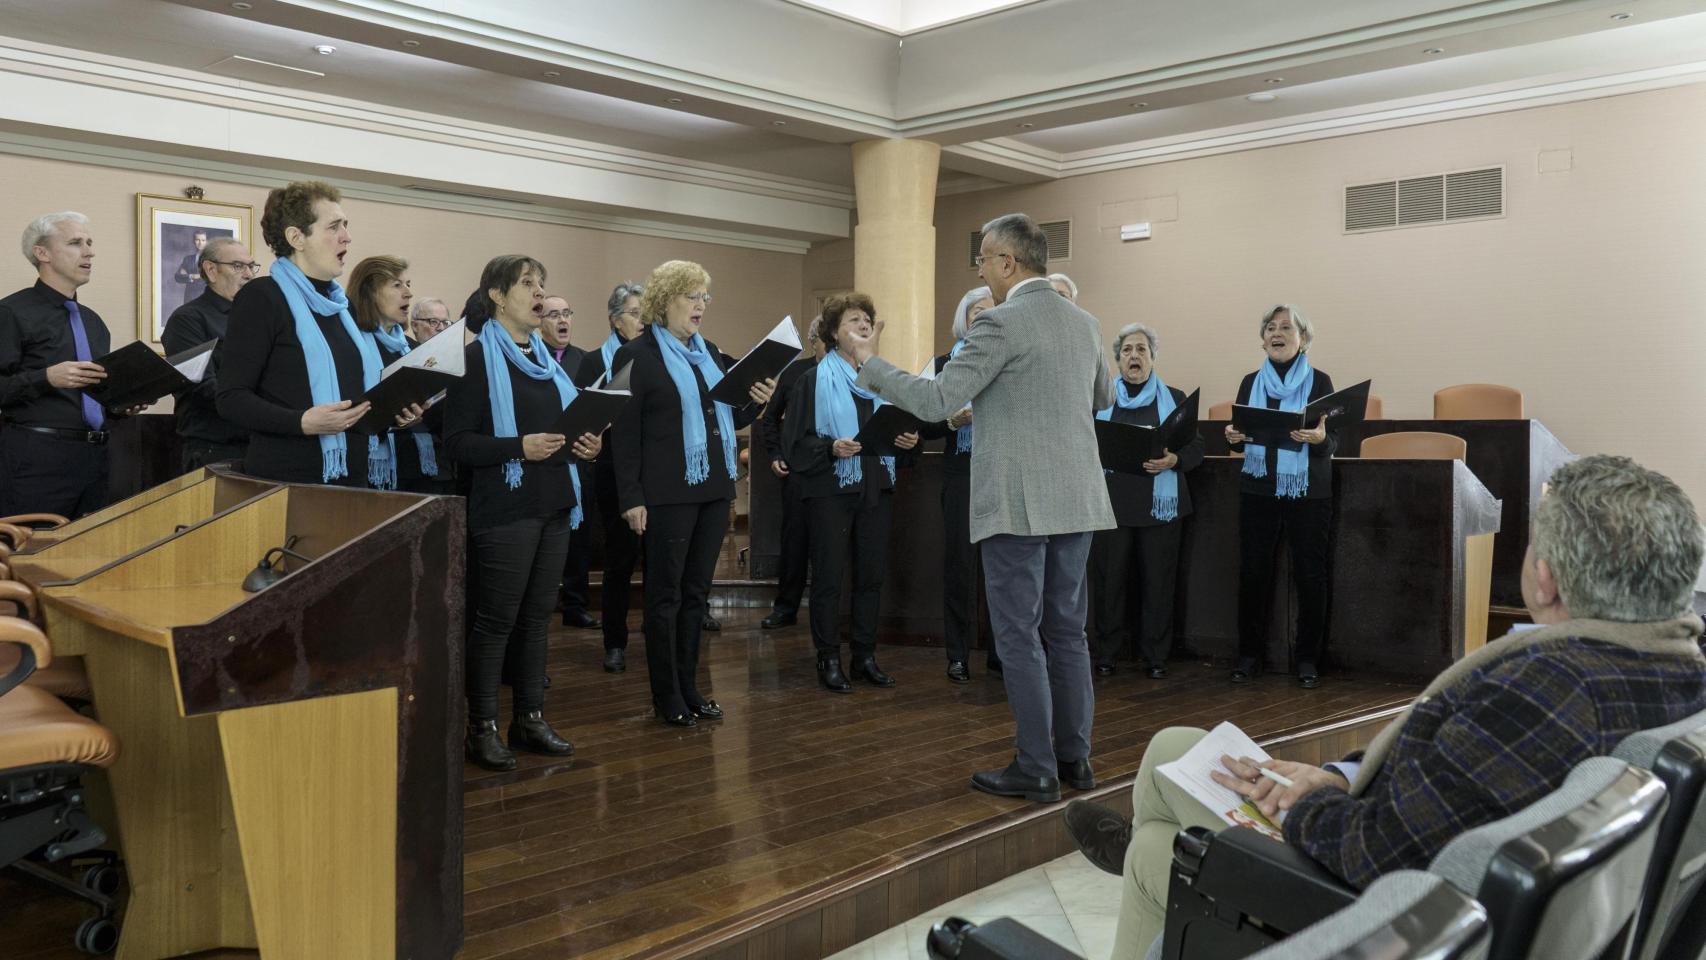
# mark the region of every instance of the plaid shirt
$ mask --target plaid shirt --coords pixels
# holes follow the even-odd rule
[[[1512,814],[1559,787],[1573,767],[1587,758],[1609,755],[1622,739],[1634,732],[1678,721],[1706,709],[1706,676],[1698,661],[1640,653],[1621,646],[1578,637],[1534,644],[1495,661],[1415,706],[1380,770],[1360,798],[1335,788],[1318,789],[1297,801],[1284,822],[1284,838],[1360,890],[1384,873],[1403,868],[1423,869],[1448,842],[1465,831]]]

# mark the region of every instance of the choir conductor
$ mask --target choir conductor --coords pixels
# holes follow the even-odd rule
[[[1026,214],[1008,214],[984,225],[977,264],[997,306],[985,311],[967,334],[962,350],[931,381],[914,377],[875,356],[882,327],[849,345],[860,366],[858,385],[928,422],[942,421],[969,404],[976,405],[978,433],[971,460],[971,537],[979,543],[997,649],[1016,726],[1017,758],[1006,768],[973,775],[975,789],[1048,803],[1060,799],[1060,780],[1081,791],[1095,785],[1089,759],[1093,696],[1085,624],[1087,610],[1086,567],[1092,531],[1115,526],[1093,429],[1094,413],[1114,403],[1114,389],[1101,355],[1099,322],[1054,291],[1047,280],[1047,241],[1042,229]]]

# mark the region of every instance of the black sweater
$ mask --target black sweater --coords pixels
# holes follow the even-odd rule
[[[302,347],[286,299],[274,278],[261,276],[245,285],[233,301],[220,367],[217,403],[219,417],[250,431],[250,442],[244,461],[244,472],[261,478],[296,483],[323,483],[322,455],[318,436],[304,435],[300,418],[314,404]],[[341,399],[352,399],[364,392],[360,351],[345,331],[341,320],[336,314],[315,317],[333,356]],[[346,431],[348,473],[330,482],[346,486],[367,486],[367,434]],[[330,281],[311,281],[322,293],[329,289]]]
[[[1159,526],[1165,523],[1152,515],[1155,476],[1115,472],[1104,475],[1118,526],[1125,527]],[[1200,466],[1204,456],[1204,442],[1199,432],[1183,449],[1172,451],[1179,457],[1175,472],[1180,474],[1178,485],[1178,518],[1182,519],[1192,512],[1189,485],[1182,475]],[[1110,416],[1111,421],[1151,427],[1159,426],[1158,406],[1152,403],[1141,407],[1125,409],[1115,405]],[[1181,390],[1168,386],[1175,406],[1184,404],[1186,396]]]
[[[441,438],[443,433],[445,405],[442,401],[428,409],[422,421],[409,430],[394,432],[398,466],[398,490],[411,490],[424,478],[437,482],[450,480],[452,471],[449,464],[443,462]],[[419,444],[415,435],[425,435],[433,442],[439,469],[438,477],[425,478],[421,469]],[[404,355],[393,352],[380,341],[379,348],[382,364],[388,366]],[[411,342],[411,348],[418,348],[419,344]]]
[[[812,366],[796,380],[791,389],[784,435],[784,448],[792,480],[799,485],[803,500],[847,494],[854,495],[892,489],[894,485],[879,456],[861,454],[861,482],[855,485],[841,486],[834,469],[837,460],[832,451],[834,441],[841,438],[820,437],[816,428],[816,388],[821,367]],[[875,401],[853,395],[859,425],[863,426],[875,410]]]
[[[1327,422],[1327,438],[1322,444],[1308,445],[1309,463],[1308,499],[1323,499],[1332,497],[1332,457],[1337,447],[1337,427],[1330,417]],[[1260,478],[1241,475],[1240,487],[1241,493],[1278,498],[1278,475],[1275,456],[1270,452],[1267,476]],[[1334,389],[1330,376],[1318,369],[1314,371],[1314,380],[1307,402],[1313,402],[1332,393]],[[1244,376],[1235,402],[1240,405],[1248,405],[1256,371]],[[1270,399],[1266,406],[1270,409],[1278,409],[1279,401]],[[1282,377],[1290,367],[1288,363],[1279,371]],[[1242,451],[1243,444],[1231,446],[1234,451]]]
[[[723,459],[721,433],[703,376],[693,367],[699,389],[710,467],[707,479],[694,485],[687,482],[680,396],[664,364],[660,346],[650,328],[621,348],[612,360],[617,369],[630,362],[630,388],[632,397],[610,431],[618,507],[623,513],[638,506],[702,503],[733,498],[735,489]],[[758,411],[751,402],[733,409],[733,425],[738,430],[750,424]],[[727,370],[715,345],[706,340],[706,347],[721,368]]]
[[[576,500],[565,463],[560,456],[550,461],[525,460],[522,436],[549,432],[564,407],[553,380],[537,380],[512,369],[510,378],[517,437],[496,438],[482,343],[476,341],[465,348],[465,375],[453,384],[445,401],[444,448],[449,458],[466,468],[468,523],[470,530],[490,528],[518,520],[547,517],[574,507]],[[512,491],[503,478],[504,463],[521,459],[522,484]]]

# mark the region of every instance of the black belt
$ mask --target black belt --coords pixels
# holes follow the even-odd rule
[[[67,440],[92,444],[106,444],[110,433],[103,430],[79,430],[19,424],[7,424],[8,428],[21,429],[52,436]]]

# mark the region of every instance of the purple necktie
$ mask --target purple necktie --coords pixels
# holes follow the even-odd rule
[[[77,361],[90,362],[92,357],[85,327],[77,301],[69,300],[64,303],[68,312],[74,341]],[[83,392],[79,390],[84,419],[92,430],[100,430],[104,423],[104,413],[100,404]]]

